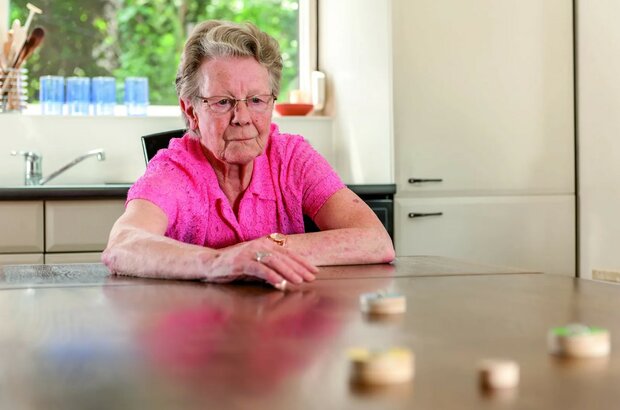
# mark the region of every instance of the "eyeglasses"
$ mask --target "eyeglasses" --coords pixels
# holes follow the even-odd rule
[[[249,111],[257,113],[262,113],[266,112],[277,98],[272,95],[264,94],[266,95],[261,95],[249,96],[243,99],[237,99],[230,97],[221,96],[205,97],[200,96],[198,97],[202,102],[206,104],[211,111],[218,114],[222,114],[227,113],[236,108],[237,104],[242,101],[245,102]]]

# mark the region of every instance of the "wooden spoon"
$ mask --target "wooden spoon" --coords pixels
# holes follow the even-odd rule
[[[17,69],[21,67],[25,60],[32,55],[35,50],[39,47],[45,36],[45,30],[40,27],[36,27],[32,32],[29,37],[26,41],[19,54],[13,67]]]
[[[26,40],[27,34],[23,29],[19,20],[20,19],[15,19],[12,24],[11,30],[13,34],[13,39],[8,59],[10,63],[10,67],[14,67],[13,66],[24,42]]]
[[[13,29],[15,37],[14,40],[14,59],[10,60],[12,62],[11,66],[16,68],[17,60],[19,57],[27,39],[29,27],[33,19],[35,14],[41,14],[42,10],[35,6],[30,3],[27,3],[27,7],[29,10],[29,14],[26,21],[24,25],[20,27],[19,20],[16,19],[13,23]]]

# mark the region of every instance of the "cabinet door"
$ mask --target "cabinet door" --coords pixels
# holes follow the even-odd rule
[[[44,257],[42,253],[33,253],[31,254],[0,254],[0,265],[7,265],[30,264],[44,264]]]
[[[422,191],[465,192],[475,195],[487,195],[489,190],[504,190],[514,192],[553,193],[574,193],[573,66],[572,2],[563,0],[468,0],[393,0],[394,85],[394,120],[396,179],[400,193]],[[438,181],[408,183],[409,179],[442,179]]]
[[[80,253],[49,253],[45,254],[45,264],[60,264],[83,263],[97,263],[101,262],[101,252],[82,252]]]
[[[521,269],[569,275],[575,275],[575,247],[574,198],[570,196],[532,196],[528,197],[457,197],[396,199],[396,250],[398,256],[433,255],[460,258],[474,262],[506,266]]]
[[[44,236],[43,231],[43,201],[2,201],[0,205],[0,253],[43,252],[43,240]]]
[[[102,251],[107,243],[108,237],[113,224],[124,211],[124,200],[77,200],[73,201],[45,201],[45,224],[46,252],[69,252],[82,251],[95,252]]]

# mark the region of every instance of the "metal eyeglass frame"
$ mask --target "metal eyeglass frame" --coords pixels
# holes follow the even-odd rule
[[[274,103],[277,99],[276,95],[270,94],[261,94],[257,95],[253,95],[242,99],[237,99],[232,97],[224,96],[216,96],[206,97],[200,96],[196,97],[203,103],[206,104],[210,111],[216,114],[225,114],[234,111],[238,104],[238,103],[242,101],[246,103],[246,106],[249,111],[259,113],[263,113],[268,111],[268,107]],[[261,111],[256,111],[248,105],[247,101],[253,98],[260,97],[268,97],[272,100],[268,102],[265,110]],[[217,99],[217,101],[226,100],[234,101],[230,108],[225,111],[217,111],[213,109],[209,100]]]

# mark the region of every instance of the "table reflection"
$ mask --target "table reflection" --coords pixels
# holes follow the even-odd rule
[[[125,318],[130,321],[136,344],[153,372],[173,383],[179,383],[196,391],[205,396],[231,397],[242,393],[256,396],[273,394],[303,376],[305,369],[311,366],[337,337],[353,315],[359,315],[358,297],[361,293],[381,289],[389,284],[394,267],[390,265],[373,265],[367,269],[372,275],[380,275],[380,279],[349,281],[318,280],[310,284],[290,287],[288,291],[282,292],[261,284],[241,283],[227,285],[175,282],[146,286],[103,286],[104,293],[115,308],[123,310]]]

